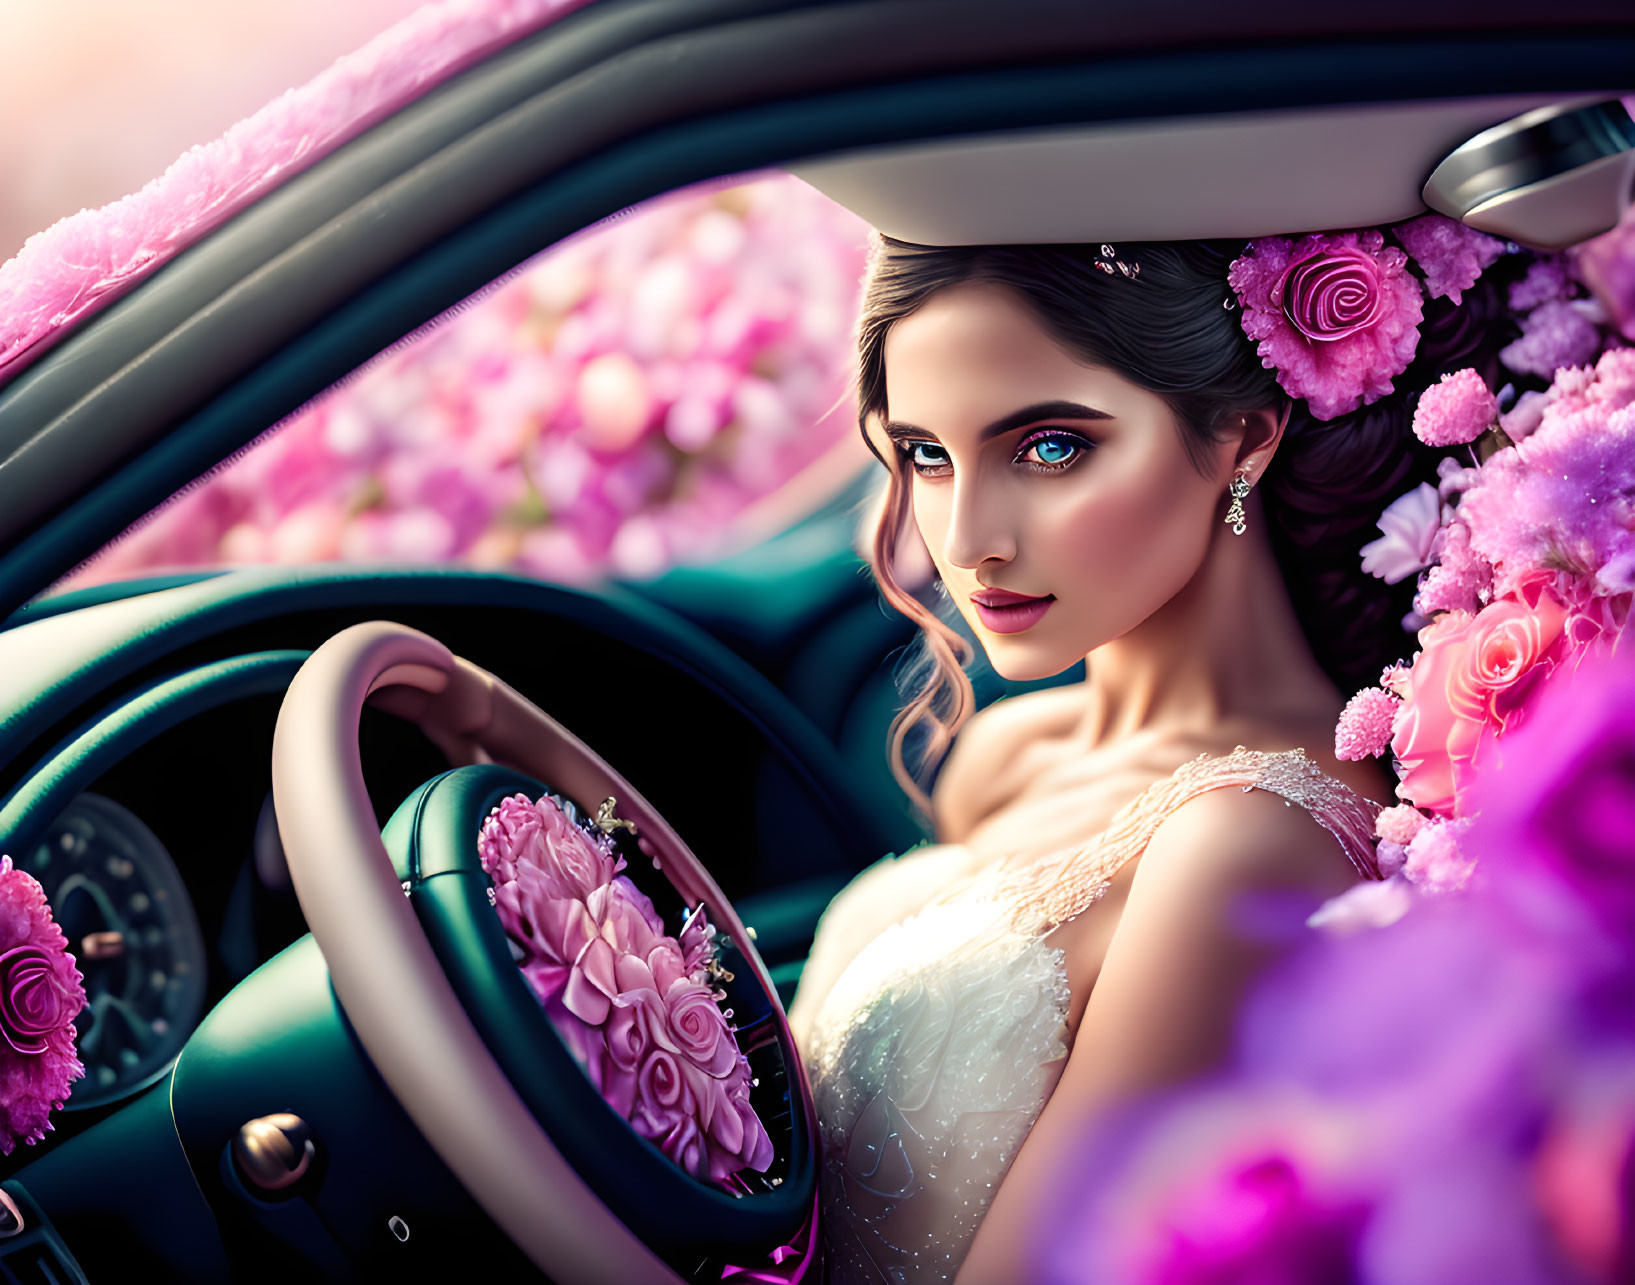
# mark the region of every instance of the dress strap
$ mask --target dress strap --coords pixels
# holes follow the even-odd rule
[[[1288,803],[1306,808],[1337,840],[1362,879],[1382,879],[1376,860],[1374,826],[1382,806],[1321,771],[1300,748],[1279,752],[1249,750],[1240,744],[1229,755],[1201,755],[1152,785],[1118,811],[1105,832],[1085,848],[1043,860],[1018,864],[1010,858],[992,867],[982,894],[1011,907],[1018,930],[1043,933],[1078,916],[1105,893],[1116,871],[1145,848],[1158,827],[1173,810],[1199,793],[1236,784],[1245,792],[1258,787],[1281,795]]]

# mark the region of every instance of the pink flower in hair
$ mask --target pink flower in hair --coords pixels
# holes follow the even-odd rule
[[[1473,441],[1493,424],[1498,414],[1498,400],[1475,369],[1466,368],[1443,376],[1439,382],[1427,388],[1421,396],[1413,418],[1413,432],[1426,444],[1439,447],[1464,444]]]
[[[1376,834],[1382,839],[1406,846],[1429,821],[1425,814],[1410,805],[1399,804],[1382,810],[1376,817]]]
[[[1472,817],[1435,820],[1422,827],[1408,845],[1403,870],[1409,880],[1432,892],[1457,891],[1465,885],[1474,869],[1474,858],[1463,849],[1460,841],[1471,826]]]
[[[1392,230],[1397,239],[1419,265],[1425,277],[1426,289],[1432,298],[1446,297],[1454,304],[1462,303],[1462,295],[1504,251],[1504,242],[1445,216],[1432,213],[1397,226]]]
[[[1279,384],[1292,396],[1306,399],[1315,418],[1329,420],[1390,394],[1394,378],[1407,368],[1417,348],[1424,303],[1419,283],[1406,271],[1407,256],[1398,248],[1385,246],[1382,232],[1371,230],[1333,234],[1310,234],[1298,240],[1275,236],[1255,240],[1229,270],[1229,281],[1241,302],[1244,333],[1257,341],[1263,366],[1277,370]]]
[[[1562,367],[1585,365],[1594,361],[1602,346],[1601,331],[1588,314],[1573,301],[1557,301],[1545,302],[1530,313],[1523,322],[1523,336],[1501,350],[1499,356],[1504,365],[1516,373],[1550,378]]]
[[[1425,568],[1436,556],[1435,543],[1440,527],[1442,512],[1438,488],[1422,482],[1417,488],[1399,497],[1388,506],[1377,524],[1383,536],[1361,547],[1362,570],[1383,579],[1388,584],[1394,584]]]
[[[1400,703],[1392,694],[1379,687],[1362,689],[1351,698],[1340,717],[1336,732],[1336,757],[1345,760],[1357,760],[1378,756],[1387,750],[1391,738],[1393,722]]]
[[[1528,269],[1523,278],[1510,287],[1508,298],[1510,310],[1517,312],[1526,312],[1546,302],[1570,298],[1572,291],[1572,284],[1569,278],[1565,259],[1560,256],[1550,256],[1536,260]]]
[[[1471,548],[1469,528],[1456,518],[1445,527],[1437,565],[1426,574],[1415,597],[1415,608],[1428,616],[1445,611],[1477,612],[1491,598],[1493,586],[1493,566]]]

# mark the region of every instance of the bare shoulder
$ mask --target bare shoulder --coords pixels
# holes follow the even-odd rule
[[[1002,769],[1024,745],[1065,732],[1083,711],[1083,698],[1077,683],[998,699],[974,715],[961,729],[932,791],[933,815],[937,837],[944,842],[958,842],[1005,797],[1010,785]]]
[[[1220,788],[1200,793],[1171,811],[1157,828],[1138,863],[1131,886],[1132,900],[1141,888],[1148,897],[1160,888],[1185,888],[1209,897],[1254,889],[1304,892],[1320,899],[1335,895],[1356,882],[1357,875],[1338,840],[1307,810],[1266,789]]]

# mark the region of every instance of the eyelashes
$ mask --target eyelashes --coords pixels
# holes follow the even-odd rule
[[[1020,444],[1014,462],[1039,473],[1054,473],[1070,468],[1093,449],[1093,444],[1073,433],[1058,429],[1047,429],[1033,434]],[[939,477],[951,467],[944,447],[930,440],[898,440],[894,442],[895,448],[919,477]]]

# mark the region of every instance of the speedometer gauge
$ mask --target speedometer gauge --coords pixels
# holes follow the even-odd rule
[[[68,1108],[92,1107],[119,1098],[156,1080],[180,1050],[201,1017],[205,995],[205,949],[196,914],[174,862],[152,831],[128,809],[102,796],[84,792],[66,807],[20,864],[41,883],[83,975],[89,1003],[76,1019],[78,1052],[87,1074],[74,1085]]]

